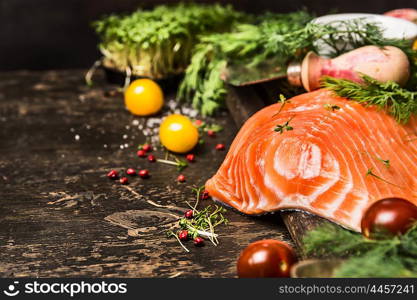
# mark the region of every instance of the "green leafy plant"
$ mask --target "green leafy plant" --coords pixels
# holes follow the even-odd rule
[[[227,30],[233,26],[234,22],[249,18],[245,14],[236,11],[230,6],[194,4],[180,4],[172,6],[161,5],[150,11],[140,10],[128,15],[111,15],[93,23],[94,28],[100,39],[99,47],[104,57],[103,62],[105,66],[125,72],[130,72],[134,75],[150,77],[156,79],[183,72],[189,63],[192,51],[201,34]]]
[[[344,257],[347,259],[336,272],[334,277],[417,277],[417,226],[414,226],[403,235],[385,239],[377,240],[367,239],[360,234],[349,231],[333,224],[327,224],[318,227],[306,235],[303,241],[304,250],[306,254],[324,257]]]

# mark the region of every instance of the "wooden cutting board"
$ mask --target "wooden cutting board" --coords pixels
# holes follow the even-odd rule
[[[287,95],[298,91],[292,90],[289,92],[285,83],[286,79],[281,79],[263,83],[239,87],[228,85],[228,95],[226,101],[228,109],[239,129],[249,117],[262,108],[277,101],[280,94],[284,94],[287,98],[293,95]],[[305,258],[302,248],[302,240],[305,234],[320,224],[330,222],[320,217],[303,211],[282,211],[280,214],[295,244],[298,248],[301,256]],[[302,92],[300,89],[298,92]]]

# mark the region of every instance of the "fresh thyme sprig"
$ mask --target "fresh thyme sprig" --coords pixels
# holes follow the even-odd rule
[[[326,77],[322,80],[323,87],[328,88],[339,96],[344,97],[368,106],[374,105],[381,109],[385,110],[394,117],[397,122],[402,123],[407,123],[412,115],[417,113],[417,92],[408,90],[400,87],[397,83],[391,81],[384,83],[378,81],[366,75],[362,75],[363,83],[357,83],[349,80]]]
[[[289,124],[294,117],[291,117],[290,119],[283,124],[281,125],[276,125],[275,129],[274,130],[275,132],[279,132],[281,134],[285,131],[289,131],[293,130],[293,127],[289,125]]]
[[[281,112],[286,104],[291,102],[290,100],[286,98],[283,94],[280,94],[279,97],[278,103],[281,103],[281,105],[278,111],[278,112],[271,116],[273,117],[281,113]]]
[[[371,153],[367,151],[362,151],[363,154],[368,155],[372,158],[378,160],[378,161],[383,163],[386,168],[390,168],[391,166],[390,160],[388,159],[384,159]]]
[[[403,235],[387,239],[370,240],[364,237],[360,234],[349,231],[333,224],[327,224],[318,227],[306,235],[303,240],[303,247],[306,254],[324,257],[345,257],[347,259],[336,272],[335,277],[417,277],[417,226],[414,226]]]
[[[376,159],[382,162],[385,166],[385,167],[389,168],[391,166],[390,164],[390,160],[388,159],[383,159],[379,157],[376,157]]]
[[[174,166],[176,166],[179,173],[180,172],[184,170],[184,169],[188,167],[188,163],[186,161],[176,158],[175,157],[175,161],[170,160],[166,159],[158,159],[155,161],[162,163]]]
[[[369,168],[366,173],[365,176],[371,176],[388,184],[395,186],[399,188],[403,188],[402,187],[398,185],[388,181],[379,176],[374,173],[373,172],[373,168]]]

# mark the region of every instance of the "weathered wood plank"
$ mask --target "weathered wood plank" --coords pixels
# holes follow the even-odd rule
[[[160,164],[153,164],[135,156],[135,147],[147,139],[137,127],[146,120],[132,116],[124,110],[122,96],[115,91],[115,87],[107,84],[99,77],[96,86],[89,90],[83,83],[84,70],[74,71],[61,70],[46,72],[0,72],[0,276],[69,277],[165,277],[179,275],[183,277],[236,277],[235,262],[241,250],[250,242],[263,238],[291,239],[281,219],[271,216],[252,218],[228,210],[229,225],[220,229],[220,245],[196,248],[189,242],[190,253],[185,253],[175,240],[166,238],[165,231],[186,206],[185,202],[195,199],[189,186],[203,184],[217,169],[227,152],[214,151],[215,144],[220,142],[229,145],[237,130],[230,115],[225,113],[212,120],[224,126],[225,130],[215,138],[206,138],[206,143],[196,149],[197,161],[184,171],[188,181],[182,185],[176,182],[177,172],[175,168]],[[105,175],[109,169],[124,169],[129,167],[150,169],[151,177],[147,181],[135,177],[127,187],[108,180]],[[153,153],[160,158],[164,153],[158,150]],[[213,204],[210,200],[201,205]],[[151,202],[163,206],[157,208]],[[128,147],[119,148],[127,142]]]

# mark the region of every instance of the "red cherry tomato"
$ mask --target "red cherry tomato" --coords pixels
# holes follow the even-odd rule
[[[404,234],[417,220],[417,206],[406,200],[399,198],[387,198],[374,203],[368,208],[363,217],[361,223],[362,234],[368,238],[381,238],[389,236]]]
[[[242,251],[238,260],[237,267],[238,277],[243,278],[255,278],[278,277],[290,277],[290,269],[296,261],[296,258],[293,250],[287,243],[275,240],[269,239],[267,240],[262,240],[252,243]]]

